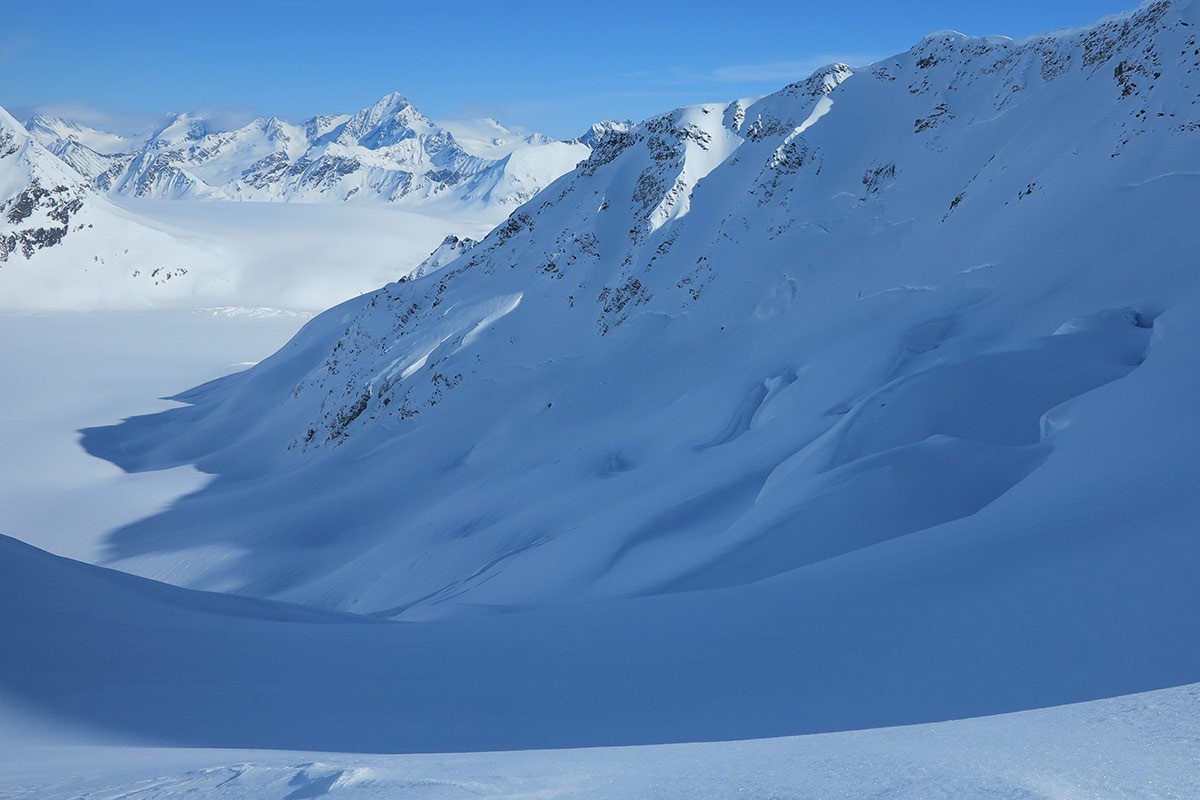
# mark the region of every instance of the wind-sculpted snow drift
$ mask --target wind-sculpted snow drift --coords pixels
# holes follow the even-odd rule
[[[194,463],[216,477],[205,489],[112,537],[113,563],[170,582],[425,624],[365,626],[323,637],[295,634],[317,653],[367,653],[358,729],[344,741],[264,711],[257,742],[343,747],[503,747],[760,736],[965,716],[1110,695],[1200,679],[1200,650],[1188,630],[1200,589],[1188,576],[1200,553],[1194,533],[1200,432],[1194,422],[1200,321],[1194,220],[1200,207],[1200,42],[1196,2],[1158,2],[1081,31],[1019,42],[937,33],[906,53],[857,71],[836,65],[764,99],[682,109],[604,137],[584,162],[455,259],[324,313],[263,364],[180,395],[189,406],[85,433],[84,446],[132,471]],[[53,701],[84,716],[181,738],[162,723],[189,702],[162,698],[156,716],[88,699],[84,675],[73,700]],[[294,653],[303,670],[290,690],[339,706],[322,682],[337,670]],[[33,657],[17,682],[38,698],[43,662]],[[222,722],[190,740],[229,743],[237,727]],[[146,674],[176,674],[169,647]],[[204,652],[243,652],[238,648],[205,640]],[[379,721],[394,711],[406,734]]]

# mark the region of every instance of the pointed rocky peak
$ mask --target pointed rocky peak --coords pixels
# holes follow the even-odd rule
[[[577,138],[573,141],[594,148],[605,138],[614,133],[627,133],[634,127],[635,123],[631,121],[622,121],[604,120],[593,124],[587,132]]]
[[[781,93],[794,96],[819,97],[830,93],[845,80],[853,75],[853,71],[850,66],[844,63],[834,63],[818,69],[807,79],[793,83],[784,88]]]
[[[181,145],[200,140],[211,132],[209,121],[202,117],[186,112],[175,115],[149,139],[148,146],[154,149],[162,149]]]
[[[392,92],[385,95],[368,109],[371,113],[379,118],[396,113],[402,109],[411,106],[406,97],[397,92]]]
[[[336,138],[339,143],[347,145],[357,145],[373,149],[384,148],[415,136],[449,135],[434,124],[401,95],[394,92],[385,96],[371,106],[360,111],[349,118]]]
[[[25,128],[4,108],[0,107],[0,134],[9,133],[14,136],[20,136],[22,140],[27,139],[29,135]]]
[[[450,234],[445,237],[440,245],[407,276],[401,279],[401,282],[418,278],[439,270],[476,246],[478,242],[473,239]]]

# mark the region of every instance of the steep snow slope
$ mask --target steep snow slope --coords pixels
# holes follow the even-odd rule
[[[558,142],[538,134],[519,137],[491,120],[485,125],[465,123],[454,126],[469,137],[465,149],[451,132],[430,120],[399,94],[393,93],[352,115],[319,116],[297,125],[275,118],[257,119],[235,131],[220,130],[207,119],[188,114],[177,114],[143,143],[116,153],[113,139],[73,123],[36,117],[29,122],[30,132],[102,191],[118,196],[167,199],[228,199],[258,201],[397,203],[409,208],[426,207],[433,202],[451,208],[492,209],[493,223],[588,155],[589,146],[581,142]]]
[[[1200,207],[1197,12],[1195,2],[1158,2],[1082,31],[1018,42],[940,34],[858,73],[836,65],[762,100],[686,108],[604,136],[587,160],[456,260],[418,280],[395,284],[322,314],[278,354],[252,370],[179,396],[193,406],[86,434],[88,449],[134,471],[194,462],[218,480],[164,513],[116,533],[110,555],[124,568],[192,585],[414,619],[576,600],[713,589],[865,559],[916,553],[946,580],[966,569],[954,544],[969,541],[1036,565],[1089,536],[1072,558],[1086,561],[1138,535],[1165,544],[1195,523],[1198,499],[1180,480],[1198,469],[1188,398],[1195,395],[1196,251],[1191,221]],[[1152,585],[1162,564],[1138,561],[1127,579]],[[1070,567],[1104,582],[1110,561]],[[977,562],[981,584],[1005,561]]]

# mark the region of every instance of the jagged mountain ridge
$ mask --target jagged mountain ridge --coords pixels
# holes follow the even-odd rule
[[[401,95],[393,93],[357,113],[314,117],[298,125],[276,118],[259,118],[234,131],[217,130],[207,119],[187,114],[176,115],[140,145],[118,152],[121,140],[66,121],[33,117],[28,129],[56,154],[91,181],[98,190],[120,196],[189,199],[314,202],[382,202],[416,207],[442,201],[511,209],[533,196],[539,189],[586,157],[591,146],[581,139],[563,143],[535,133],[518,139],[497,123],[486,127],[492,138],[484,140],[474,125],[456,126],[473,137],[465,148],[450,131],[427,118]]]
[[[101,304],[118,298],[124,303],[145,304],[151,300],[176,298],[190,294],[197,286],[224,279],[219,267],[211,267],[211,254],[189,242],[182,242],[118,209],[91,188],[84,179],[33,138],[9,113],[0,107],[0,300],[6,308],[52,308],[59,304],[71,306],[82,296],[91,304]],[[199,280],[194,270],[199,265],[208,277]]]
[[[7,136],[21,152],[0,162],[0,200],[14,206],[0,225],[0,245],[9,268],[0,275],[0,308],[23,310],[114,308],[174,305],[284,305],[316,310],[410,272],[446,236],[478,238],[518,203],[591,152],[586,145],[550,141],[536,135],[514,142],[497,123],[485,127],[492,140],[469,142],[496,157],[483,157],[460,147],[450,133],[429,120],[398,95],[390,95],[359,114],[317,117],[299,126],[277,119],[260,119],[229,132],[202,116],[183,114],[164,121],[142,138],[112,134],[64,118],[35,116],[23,127],[5,113]],[[260,202],[243,214],[221,204],[161,203],[165,200],[230,200],[289,200],[326,206],[329,212],[273,209]],[[58,217],[32,215],[37,202]],[[337,209],[347,198],[351,204],[379,207]],[[77,225],[68,225],[66,217],[81,214]]]
[[[133,470],[192,463],[219,476],[212,486],[114,537],[112,555],[124,565],[181,583],[413,619],[590,599],[738,587],[878,547],[901,555],[956,534],[1004,550],[1029,516],[1107,531],[1104,514],[1075,518],[1099,496],[1119,496],[1129,468],[1190,515],[1151,452],[1170,445],[1139,411],[1170,402],[1155,389],[1165,372],[1194,383],[1195,368],[1178,360],[1197,289],[1189,221],[1200,206],[1197,4],[1163,0],[1083,30],[1019,42],[942,33],[858,72],[835,65],[763,99],[684,108],[604,136],[584,161],[461,256],[426,274],[330,310],[259,367],[182,395],[193,407],[89,433],[85,445]]]
[[[387,208],[351,208],[340,205],[241,204],[119,200],[103,195],[0,108],[0,310],[33,311],[233,306],[267,306],[317,310],[413,270],[446,234],[482,236],[497,210],[432,215]],[[73,141],[63,151],[65,157],[94,152]],[[148,152],[140,164],[152,170],[156,156]],[[186,181],[178,186],[186,194]]]
[[[0,207],[4,228],[0,230],[0,262],[7,261],[10,255],[19,252],[27,259],[39,250],[59,243],[70,232],[74,216],[79,212],[90,193],[80,178],[33,140],[7,112],[0,109],[0,160],[6,162],[0,173]]]

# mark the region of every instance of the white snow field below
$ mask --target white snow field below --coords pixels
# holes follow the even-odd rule
[[[276,350],[309,316],[300,312],[228,307],[211,309],[37,314],[0,313],[0,388],[0,531],[57,554],[94,562],[103,556],[103,537],[115,528],[152,514],[209,479],[190,466],[152,473],[128,473],[86,454],[78,445],[80,428],[113,423],[132,413],[146,413],[179,405],[163,399],[199,382],[250,366]]]

